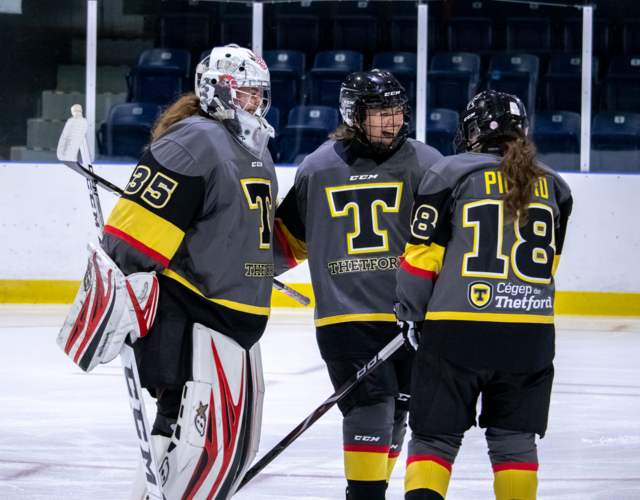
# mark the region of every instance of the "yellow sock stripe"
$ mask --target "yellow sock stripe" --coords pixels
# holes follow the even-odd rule
[[[376,481],[387,480],[388,447],[372,447],[368,448],[382,448],[381,450],[375,451],[347,451],[348,446],[345,446],[344,454],[345,474],[347,480],[366,481]],[[361,449],[366,447],[357,447]]]
[[[389,482],[391,478],[391,476],[397,462],[399,453],[395,453],[391,454],[391,452],[388,457],[387,466],[387,482]]]
[[[405,494],[412,490],[423,489],[428,489],[437,492],[445,499],[451,475],[451,465],[442,459],[431,455],[410,456],[407,462],[407,469],[405,479]]]
[[[521,470],[510,469],[494,472],[494,492],[497,500],[535,500],[536,496],[538,483],[537,472],[530,470]]]

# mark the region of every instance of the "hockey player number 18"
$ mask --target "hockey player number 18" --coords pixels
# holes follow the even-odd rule
[[[474,230],[473,250],[465,254],[463,264],[462,275],[467,276],[507,279],[510,260],[514,272],[522,280],[535,283],[549,283],[551,279],[555,250],[555,240],[553,210],[548,206],[533,202],[529,206],[529,221],[521,228],[518,220],[513,222],[516,239],[509,256],[503,254],[503,244],[504,228],[502,200],[484,200],[464,205],[463,226]]]

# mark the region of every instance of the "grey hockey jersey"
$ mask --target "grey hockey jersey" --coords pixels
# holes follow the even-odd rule
[[[533,200],[529,205],[529,220],[523,228],[516,220],[504,220],[503,201],[507,188],[499,170],[500,157],[482,153],[467,153],[445,158],[436,164],[421,182],[410,225],[411,234],[398,273],[399,317],[416,321],[426,320],[424,340],[430,348],[452,361],[479,368],[530,371],[543,368],[553,360],[555,286],[553,277],[561,255],[572,204],[570,188],[559,175],[544,165],[538,164],[546,174],[539,179]]]
[[[395,271],[409,235],[408,222],[419,182],[433,164],[442,157],[436,150],[419,142],[409,139],[396,153],[379,164],[372,159],[353,153],[352,145],[343,141],[328,141],[305,159],[298,169],[293,187],[277,210],[274,243],[276,275],[308,259],[316,303],[315,322],[316,327],[355,321],[375,321],[396,322],[392,304],[395,300]]]
[[[126,274],[138,271],[157,271],[161,279],[161,289],[178,296],[192,319],[231,336],[243,344],[249,345],[255,342],[263,332],[269,315],[273,277],[272,232],[278,186],[273,162],[267,150],[259,161],[237,144],[220,123],[212,119],[200,116],[192,116],[171,126],[143,155],[105,227],[104,248]]]

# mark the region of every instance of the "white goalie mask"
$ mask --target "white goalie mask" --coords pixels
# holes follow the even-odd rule
[[[270,137],[274,137],[273,129],[264,118],[270,106],[270,75],[266,64],[262,58],[251,51],[233,44],[222,47],[215,47],[209,56],[202,61],[196,69],[195,92],[200,99],[201,108],[209,115],[219,120],[236,141],[256,158],[261,159]]]

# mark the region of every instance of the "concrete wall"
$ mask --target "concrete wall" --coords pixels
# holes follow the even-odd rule
[[[0,280],[80,280],[86,268],[86,242],[96,240],[92,214],[85,179],[60,164],[0,164]],[[640,212],[640,175],[594,174],[567,173],[563,175],[573,189],[574,209],[562,258],[557,275],[557,286],[559,291],[622,293],[640,293],[640,233],[635,218]],[[95,172],[120,186],[125,186],[134,165],[98,165]],[[281,199],[293,183],[295,168],[278,167]],[[304,265],[282,277],[282,281],[292,283],[309,283],[308,268]],[[105,220],[117,200],[112,194],[100,191]]]

